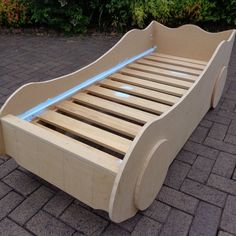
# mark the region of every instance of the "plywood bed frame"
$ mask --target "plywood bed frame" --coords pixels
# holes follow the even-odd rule
[[[209,33],[193,25],[185,25],[178,28],[169,28],[153,21],[145,30],[131,30],[112,48],[95,62],[71,74],[45,82],[28,84],[18,89],[6,102],[1,109],[0,118],[0,153],[10,155],[22,166],[80,200],[93,208],[105,210],[114,222],[120,222],[134,216],[138,210],[143,210],[149,206],[155,198],[163,183],[169,166],[209,108],[216,106],[221,96],[227,75],[227,69],[236,31],[232,30],[216,33]]]

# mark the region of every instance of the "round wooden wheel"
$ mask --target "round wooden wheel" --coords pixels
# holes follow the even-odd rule
[[[219,102],[220,99],[223,92],[224,86],[226,81],[227,75],[227,68],[225,65],[221,70],[221,71],[216,81],[215,86],[213,91],[211,104],[213,108],[215,108]]]
[[[170,160],[166,157],[165,152],[168,147],[167,145],[168,143],[166,139],[163,139],[156,144],[145,161],[144,165],[137,182],[135,192],[135,204],[138,209],[143,210],[150,206],[151,204],[154,200],[162,185],[164,181],[170,164]]]

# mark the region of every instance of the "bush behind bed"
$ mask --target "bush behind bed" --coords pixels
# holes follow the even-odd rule
[[[67,33],[83,33],[89,28],[95,28],[104,31],[125,31],[133,27],[138,27],[142,28],[149,24],[151,20],[156,20],[169,26],[176,26],[187,23],[194,23],[206,28],[214,25],[216,30],[219,26],[223,27],[231,27],[236,25],[236,0],[91,0],[89,1],[83,0],[0,0],[0,25],[11,28],[26,27],[39,27],[43,26],[48,28],[52,28]]]

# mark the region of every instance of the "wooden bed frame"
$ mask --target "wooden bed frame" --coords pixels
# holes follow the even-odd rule
[[[146,209],[154,200],[163,183],[169,166],[177,154],[208,110],[217,105],[221,96],[227,75],[227,69],[234,40],[235,34],[234,30],[217,33],[209,33],[193,25],[185,25],[175,29],[166,27],[156,22],[152,22],[145,30],[131,30],[112,48],[95,62],[71,74],[45,82],[28,84],[18,89],[6,102],[3,106],[0,113],[0,153],[10,155],[22,166],[37,175],[60,188],[93,208],[105,210],[114,222],[121,222],[135,215],[137,211]]]

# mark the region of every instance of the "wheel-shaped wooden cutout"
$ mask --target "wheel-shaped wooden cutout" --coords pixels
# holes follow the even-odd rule
[[[213,108],[215,108],[219,102],[222,94],[223,92],[224,86],[226,81],[227,75],[227,68],[225,65],[221,70],[221,71],[216,81],[215,86],[213,91],[211,104]]]
[[[166,139],[163,139],[156,144],[153,148],[145,161],[144,165],[141,172],[136,185],[135,194],[135,204],[138,209],[143,210],[150,206],[154,200],[162,185],[164,181],[171,161],[165,154],[168,147],[167,143],[168,143]]]

